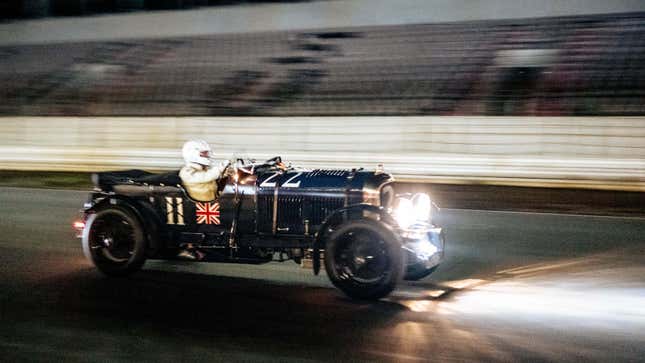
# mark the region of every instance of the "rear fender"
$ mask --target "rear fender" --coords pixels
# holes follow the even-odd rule
[[[325,245],[326,237],[338,226],[348,221],[369,218],[380,222],[395,235],[394,230],[397,224],[388,212],[381,207],[368,204],[356,204],[350,206],[344,207],[337,210],[325,218],[320,228],[315,236],[313,246],[313,254],[312,258],[314,274],[318,275],[320,271],[320,254]]]
[[[85,213],[93,213],[106,208],[117,206],[124,208],[133,213],[137,218],[143,227],[147,243],[147,250],[146,255],[149,257],[155,256],[164,246],[161,238],[162,234],[162,224],[158,215],[153,206],[148,203],[139,202],[123,196],[109,196],[102,200]]]

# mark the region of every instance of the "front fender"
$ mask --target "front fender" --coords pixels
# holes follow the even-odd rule
[[[366,218],[370,218],[380,222],[396,236],[397,235],[394,231],[397,225],[389,213],[383,208],[368,204],[357,204],[345,207],[337,210],[325,218],[314,238],[312,259],[314,274],[318,275],[320,271],[320,250],[324,248],[325,240],[326,236],[333,231],[335,227],[348,221]]]

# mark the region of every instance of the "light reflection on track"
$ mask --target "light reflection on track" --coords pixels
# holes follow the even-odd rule
[[[577,325],[591,327],[604,327],[612,324],[616,330],[621,326],[645,326],[645,281],[641,280],[645,273],[645,265],[639,257],[627,258],[621,253],[562,260],[557,262],[533,264],[502,270],[488,279],[471,279],[441,282],[429,290],[398,291],[389,300],[399,303],[414,312],[478,317],[484,320],[488,315],[511,320],[521,320],[560,321],[568,319],[575,320]]]

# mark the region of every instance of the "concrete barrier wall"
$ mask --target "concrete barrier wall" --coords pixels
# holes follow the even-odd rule
[[[290,118],[268,117],[257,118],[195,117],[136,118],[0,117],[0,168],[24,170],[87,171],[129,168],[160,170],[178,168],[182,163],[180,150],[185,139],[202,138],[211,143],[218,158],[227,159],[236,153],[259,159],[280,155],[292,164],[309,168],[342,168],[359,167],[372,168],[381,163],[399,179],[413,181],[585,187],[645,191],[645,117],[564,118],[516,117],[342,117],[336,118],[298,117]]]

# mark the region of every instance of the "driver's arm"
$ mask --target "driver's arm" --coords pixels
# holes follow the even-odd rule
[[[202,172],[193,169],[189,171],[189,174],[186,179],[190,180],[191,183],[205,183],[212,182],[222,177],[229,164],[228,162],[220,162],[219,164],[215,165],[208,169]],[[182,170],[182,174],[186,171]],[[184,177],[181,178],[184,179]]]
[[[231,162],[227,160],[228,161],[220,161],[217,165],[213,165],[209,171],[213,170],[217,170],[217,175],[215,179],[218,179],[224,176],[227,170],[231,165]]]

